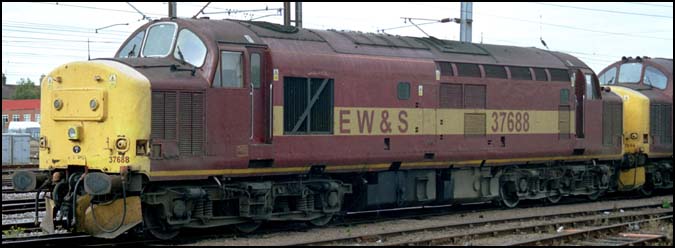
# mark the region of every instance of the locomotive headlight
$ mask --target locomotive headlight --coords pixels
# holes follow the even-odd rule
[[[53,105],[56,110],[60,110],[63,106],[63,103],[61,99],[56,99],[55,101],[54,99]]]
[[[638,134],[636,133],[631,133],[630,136],[631,139],[636,140],[638,139]]]
[[[77,135],[75,128],[71,128],[73,127],[69,128],[68,133],[68,137],[71,139],[76,139]]]
[[[71,140],[79,140],[80,138],[80,127],[70,127],[68,130],[68,138]]]
[[[128,147],[128,140],[125,138],[121,138],[117,139],[115,144],[117,149],[117,150],[122,151],[126,151]]]
[[[90,108],[93,112],[94,111],[98,108],[99,105],[97,100],[95,99],[91,99],[89,103]]]

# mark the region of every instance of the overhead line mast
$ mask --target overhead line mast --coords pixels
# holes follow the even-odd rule
[[[472,42],[472,2],[461,2],[460,25],[460,42]]]

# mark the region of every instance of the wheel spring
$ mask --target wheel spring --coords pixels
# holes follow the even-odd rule
[[[201,218],[204,217],[204,209],[205,205],[203,200],[199,200],[195,202],[195,205],[193,209],[193,216],[197,218]]]
[[[195,205],[193,209],[193,216],[197,218],[209,217],[213,215],[213,202],[207,199],[204,199],[196,201]]]
[[[204,204],[204,212],[203,210],[204,215],[208,217],[213,216],[213,201],[211,201],[207,199],[208,200],[203,200]]]
[[[314,206],[314,198],[312,195],[308,195],[308,196],[301,198],[300,202],[298,204],[298,210],[303,211],[312,210]]]
[[[204,199],[197,201],[195,204],[194,210],[192,210],[192,216],[193,216],[197,218],[209,217],[213,216],[213,202],[208,200],[209,199]]]

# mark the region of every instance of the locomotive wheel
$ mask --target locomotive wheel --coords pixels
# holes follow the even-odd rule
[[[509,183],[504,183],[500,188],[500,192],[501,202],[503,205],[509,208],[513,208],[517,206],[520,200],[517,194],[515,183],[511,182],[507,182]]]
[[[597,200],[601,195],[602,193],[603,192],[599,190],[589,195],[587,195],[587,198],[592,201],[593,201]]]
[[[653,186],[648,180],[639,190],[640,194],[644,196],[651,196],[653,192]]]
[[[555,204],[559,202],[562,198],[562,194],[557,190],[555,190],[548,194],[546,198],[547,202],[552,203],[550,204]]]
[[[246,234],[251,233],[258,229],[261,226],[262,222],[261,222],[249,221],[251,222],[247,222],[236,224],[234,225],[234,229],[241,233]]]
[[[310,220],[311,221],[308,221],[311,225],[319,227],[324,226],[329,223],[332,219],[334,215],[332,214],[325,214],[324,216]]]
[[[145,228],[149,231],[151,236],[161,240],[168,240],[176,237],[179,233],[178,229],[173,228],[160,217],[160,208],[144,205],[142,206],[143,216],[143,220]]]

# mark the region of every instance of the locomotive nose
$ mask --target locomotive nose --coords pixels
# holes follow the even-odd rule
[[[150,120],[150,84],[148,79],[132,67],[116,61],[101,60],[74,62],[59,67],[50,73],[41,85],[42,91],[41,109],[42,113],[40,147],[40,168],[49,169],[67,168],[69,166],[85,166],[90,169],[113,173],[119,172],[119,166],[150,166],[145,153],[136,153],[132,148],[137,148],[135,144],[148,145]],[[134,114],[129,114],[132,109]]]

